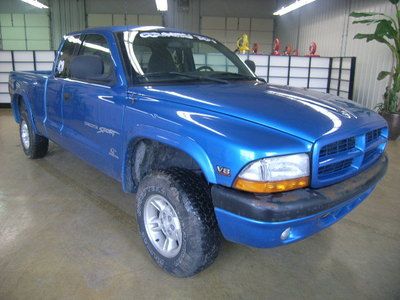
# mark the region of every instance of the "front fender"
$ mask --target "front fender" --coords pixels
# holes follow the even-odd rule
[[[202,147],[191,138],[168,130],[149,125],[140,124],[134,127],[134,130],[127,130],[124,142],[124,157],[127,157],[131,141],[145,139],[153,140],[178,149],[188,154],[191,158],[195,160],[202,170],[203,173],[209,183],[217,183],[213,166],[207,154]],[[126,182],[125,172],[122,173],[122,182]],[[123,165],[123,170],[125,170],[127,160],[124,159]]]
[[[186,106],[171,102],[143,98],[135,102],[134,106],[127,107],[124,117],[124,126],[126,134],[124,151],[129,151],[128,146],[131,140],[145,137],[166,144],[179,149],[186,153],[194,159],[202,170],[209,183],[222,185],[230,187],[241,169],[251,161],[266,157],[296,153],[310,152],[312,144],[291,135],[257,124],[230,116],[200,109],[196,107]],[[222,168],[228,172],[218,172],[218,168]]]

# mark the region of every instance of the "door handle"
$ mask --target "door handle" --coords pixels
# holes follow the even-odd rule
[[[65,93],[63,94],[64,100],[70,100],[71,96],[71,94],[69,93]]]
[[[128,91],[127,94],[127,98],[131,101],[129,102],[133,103],[137,100],[138,96],[138,94],[134,92]]]

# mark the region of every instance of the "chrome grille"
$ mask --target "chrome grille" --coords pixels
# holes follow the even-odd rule
[[[350,136],[344,139],[324,144],[323,142],[317,142],[314,149],[313,158],[312,187],[320,187],[338,182],[349,177],[372,164],[383,152],[387,142],[387,136],[388,132],[387,128],[378,128],[361,134]]]

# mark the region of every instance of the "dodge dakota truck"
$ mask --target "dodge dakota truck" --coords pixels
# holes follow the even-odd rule
[[[255,76],[254,63],[245,62],[215,39],[202,35],[158,27],[133,27],[125,26],[87,29],[64,36],[50,72],[12,72],[8,81],[14,117],[19,124],[22,150],[31,159],[45,157],[50,140],[121,182],[124,192],[136,193],[137,220],[141,237],[151,257],[166,272],[179,277],[192,276],[209,266],[217,256],[222,235],[228,241],[261,248],[281,246],[304,239],[335,223],[361,203],[373,190],[386,171],[388,162],[385,152],[388,134],[387,124],[377,113],[339,97],[306,89],[272,85]]]

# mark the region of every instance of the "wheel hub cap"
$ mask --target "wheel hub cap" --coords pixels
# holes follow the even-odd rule
[[[29,130],[27,124],[24,120],[22,120],[21,127],[21,138],[23,146],[26,149],[28,149],[30,145],[29,134]]]
[[[144,222],[147,234],[152,244],[161,255],[170,258],[175,257],[180,251],[182,243],[182,232],[180,222],[174,209],[165,197],[158,194],[154,194],[147,199],[144,208]]]

